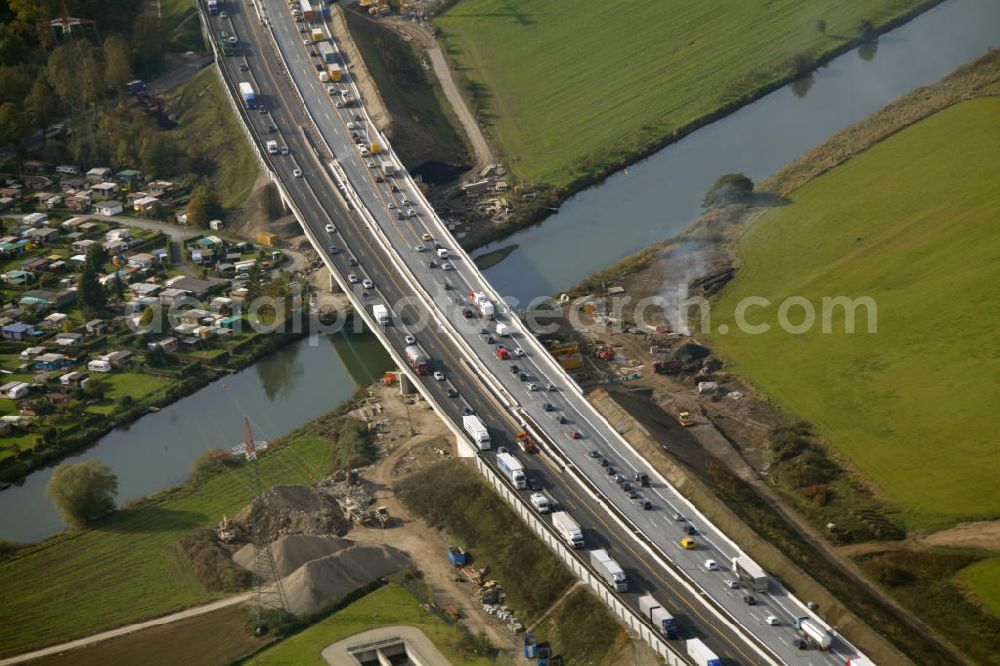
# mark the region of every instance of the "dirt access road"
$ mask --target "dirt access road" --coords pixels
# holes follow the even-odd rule
[[[482,168],[495,162],[495,157],[474,115],[470,110],[457,87],[443,52],[429,30],[421,23],[409,22],[397,17],[384,21],[387,25],[399,33],[410,38],[427,53],[434,73],[441,86],[445,96],[457,117],[473,149],[475,161],[473,172],[477,173]]]

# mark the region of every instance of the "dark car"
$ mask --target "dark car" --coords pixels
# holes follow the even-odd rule
[[[473,415],[474,413],[472,409],[467,406],[463,408],[463,415]]]
[[[529,377],[527,373],[521,372],[520,374],[519,372],[519,377],[520,381],[528,381]]]
[[[650,485],[649,475],[647,473],[639,472],[635,472],[633,475],[633,480],[637,482],[641,487],[649,487]]]
[[[447,390],[447,395],[452,398],[456,397],[458,396],[458,392],[455,388],[451,387],[450,386]]]
[[[473,318],[474,315],[471,309],[467,308],[463,310],[463,314],[464,318],[469,319]]]
[[[393,193],[397,193],[400,191],[397,185],[393,184],[391,188],[391,190]]]
[[[438,266],[438,264],[434,261],[432,260],[428,262],[428,267],[432,269],[437,268]]]
[[[601,458],[601,456],[600,452],[595,449],[596,450],[591,450],[588,455],[592,458],[595,459]]]
[[[808,649],[808,643],[804,640],[800,638],[796,638],[793,642],[793,644],[796,648],[800,650],[804,650]]]
[[[529,476],[527,482],[529,490],[536,491],[540,491],[544,488],[540,478],[533,476]]]
[[[649,500],[640,495],[636,494],[632,497],[638,507],[643,510],[649,510],[652,508]]]
[[[358,266],[358,262],[356,258],[352,257],[349,260],[349,266],[355,267]]]
[[[605,470],[605,472],[609,477],[614,478],[618,473],[616,469],[612,466],[608,465]]]
[[[560,414],[558,417],[558,422],[561,424],[566,424],[567,420],[565,416]]]
[[[267,128],[268,132],[272,133],[277,131],[277,127],[273,124],[269,124]]]
[[[260,114],[267,114],[267,112],[268,112],[266,107],[261,105],[261,106],[258,107],[258,110]]]
[[[696,529],[691,525],[690,524],[685,526],[685,532],[689,535],[696,535],[697,533]]]
[[[544,403],[543,405],[543,409],[548,412],[549,412],[553,411],[554,407],[551,403]]]
[[[744,595],[743,599],[745,604],[748,605],[752,606],[756,604],[756,598],[751,595]]]
[[[328,249],[330,254],[335,255],[339,254],[341,250],[338,246],[334,245],[330,245]]]
[[[325,66],[324,65],[323,63],[316,63],[315,68],[316,66],[316,71],[323,71]]]
[[[249,66],[246,63],[242,63],[240,66],[240,71],[244,72],[249,70]]]

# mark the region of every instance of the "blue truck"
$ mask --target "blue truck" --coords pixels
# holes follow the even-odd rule
[[[676,624],[673,615],[662,606],[662,604],[651,595],[645,595],[638,598],[638,605],[645,619],[650,621],[666,638],[672,639],[677,637],[676,630]]]

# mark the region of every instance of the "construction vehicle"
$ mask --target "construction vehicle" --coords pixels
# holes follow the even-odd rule
[[[385,506],[378,506],[375,511],[374,516],[376,520],[383,529],[389,526],[391,519],[388,508]]]
[[[521,431],[516,434],[515,438],[518,446],[523,453],[537,453],[538,451],[537,447],[530,435],[526,432]]]
[[[337,501],[345,518],[346,518],[356,525],[362,525],[370,523],[372,519],[371,514],[363,507],[358,502],[354,497],[348,497],[345,499],[338,499]]]
[[[673,374],[683,371],[684,365],[681,361],[675,360],[671,360],[667,361],[663,360],[658,360],[653,362],[653,369],[655,373],[662,374]]]
[[[468,559],[466,554],[460,546],[452,545],[448,547],[448,556],[451,564],[456,567],[461,567],[466,565]]]
[[[396,380],[396,375],[393,371],[388,371],[384,373],[381,383],[386,386],[390,386],[394,384]]]
[[[688,411],[680,411],[677,418],[679,424],[683,427],[687,427],[692,426],[695,422]]]
[[[615,353],[613,349],[610,345],[600,344],[595,350],[595,356],[600,359],[605,360],[613,360]]]

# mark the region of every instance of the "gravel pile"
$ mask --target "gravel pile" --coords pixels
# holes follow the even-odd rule
[[[299,567],[283,580],[290,612],[297,614],[316,608],[328,602],[339,598],[379,578],[389,575],[407,564],[408,560],[404,553],[388,546],[366,546],[354,545],[332,554],[309,562]]]
[[[266,536],[272,541],[282,536],[292,534],[325,535],[343,535],[350,529],[350,523],[343,516],[335,501],[322,491],[302,486],[274,486],[265,491],[260,500],[256,500],[241,511],[234,519],[244,530],[245,534],[252,534],[250,527],[251,512],[261,510],[265,511]]]
[[[348,547],[353,543],[349,540],[336,537],[299,534],[282,536],[270,545],[272,550],[279,577],[285,578],[307,562],[328,556]],[[233,555],[233,560],[242,567],[252,570],[254,563],[254,549],[253,544],[247,544]]]

